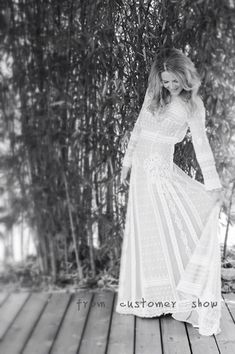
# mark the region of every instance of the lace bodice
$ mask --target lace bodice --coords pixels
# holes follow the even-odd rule
[[[128,146],[123,161],[123,166],[131,167],[134,158],[140,162],[143,157],[143,165],[153,166],[155,161],[158,166],[162,166],[162,174],[168,175],[164,172],[166,164],[171,165],[173,162],[174,145],[183,139],[189,126],[192,135],[192,139],[197,159],[202,171],[206,190],[221,188],[221,184],[215,166],[215,162],[211,148],[205,130],[205,110],[204,105],[200,97],[197,98],[197,111],[192,115],[186,103],[180,97],[176,97],[166,108],[163,112],[159,111],[153,115],[148,108],[151,99],[147,90],[141,110],[131,134]]]

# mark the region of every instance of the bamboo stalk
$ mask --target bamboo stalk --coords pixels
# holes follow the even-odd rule
[[[75,230],[72,213],[72,207],[68,189],[68,185],[65,173],[63,172],[62,174],[65,187],[67,203],[69,217],[70,225],[72,236],[75,253],[77,268],[79,279],[82,280],[83,278],[83,273],[79,256],[76,239]]]
[[[56,260],[55,251],[53,235],[51,233],[49,236],[49,243],[50,257],[51,271],[52,279],[53,283],[55,283],[57,278],[57,273]]]

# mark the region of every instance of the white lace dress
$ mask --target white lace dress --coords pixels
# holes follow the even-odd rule
[[[116,311],[122,314],[131,314],[142,317],[152,317],[171,312],[175,319],[188,322],[199,329],[199,333],[203,335],[219,334],[220,330],[221,304],[221,290],[220,251],[217,231],[220,206],[208,191],[221,187],[212,152],[205,131],[205,109],[202,101],[198,96],[198,109],[194,116],[190,115],[186,104],[180,97],[174,98],[164,113],[152,115],[148,109],[149,97],[147,91],[142,108],[131,135],[127,150],[124,157],[123,166],[131,166],[131,170],[126,220],[121,259],[118,296],[117,300]],[[173,161],[174,145],[182,140],[189,125],[195,150],[203,175],[205,184],[196,181],[183,172]]]

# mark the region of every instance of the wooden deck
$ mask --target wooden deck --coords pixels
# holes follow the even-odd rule
[[[150,354],[154,353],[159,354],[163,353],[176,354],[214,354],[218,353],[235,354],[235,294],[224,295],[223,308],[221,326],[222,331],[219,335],[210,337],[200,336],[192,326],[175,320],[170,316],[149,319],[136,317],[131,315],[121,315],[116,313],[114,308],[117,297],[115,293],[107,291],[97,292],[82,291],[74,294],[58,293],[14,293],[8,294],[0,293],[0,354],[13,354],[17,353],[32,354],[38,353],[43,354],[70,354],[74,353],[85,354]],[[81,301],[79,309],[77,301]]]

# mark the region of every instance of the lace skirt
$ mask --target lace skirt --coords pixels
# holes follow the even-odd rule
[[[221,302],[221,283],[220,250],[217,232],[220,206],[215,201],[210,193],[206,191],[204,185],[187,176],[179,167],[174,164],[170,174],[162,164],[163,168],[153,169],[157,164],[150,160],[142,164],[133,162],[130,180],[130,184],[125,227],[121,258],[118,296],[117,300],[116,311],[121,314],[130,314],[142,317],[153,317],[168,313],[177,320],[188,322],[199,329],[200,334],[208,336],[220,333]]]

